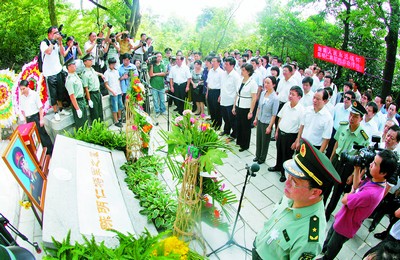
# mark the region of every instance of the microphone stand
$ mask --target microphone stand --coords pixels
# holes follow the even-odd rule
[[[246,186],[251,177],[255,177],[257,175],[249,169],[252,167],[249,167],[246,163],[246,167],[247,171],[244,184],[242,190],[241,196],[240,198],[236,216],[234,224],[232,231],[228,240],[225,244],[206,255],[208,257],[211,255],[228,248],[233,245],[234,245],[242,249],[247,253],[251,253],[252,251],[244,246],[240,245],[234,240],[234,236],[237,223],[240,213],[241,207],[245,192]]]

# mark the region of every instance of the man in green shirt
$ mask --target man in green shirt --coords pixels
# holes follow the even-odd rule
[[[300,151],[294,158],[284,162],[283,166],[287,175],[284,191],[285,195],[280,202],[275,208],[272,215],[264,225],[263,229],[258,233],[254,241],[253,256],[253,260],[264,259],[314,259],[322,250],[322,246],[325,239],[326,220],[324,214],[324,206],[322,198],[323,191],[334,182],[340,182],[340,178],[330,161],[326,156],[305,139],[301,139],[300,147]]]
[[[74,118],[75,124],[75,128],[78,129],[86,124],[87,118],[86,103],[84,99],[84,93],[82,81],[76,73],[76,65],[72,56],[70,59],[66,61],[65,65],[68,71],[68,75],[65,86],[67,90],[70,97],[73,108],[72,110]]]
[[[329,203],[326,208],[326,219],[328,220],[336,207],[341,195],[344,191],[349,192],[352,185],[352,180],[348,179],[352,174],[354,169],[353,165],[346,163],[340,156],[345,152],[354,155],[358,152],[353,147],[354,144],[362,146],[368,146],[369,142],[369,138],[360,124],[366,111],[359,101],[355,100],[351,100],[352,105],[348,121],[340,122],[339,127],[334,137],[336,141],[330,158],[336,170],[340,175],[343,181],[343,184],[335,184],[332,196]],[[326,203],[332,188],[326,190],[324,197],[324,202]]]
[[[165,100],[164,81],[164,77],[166,74],[166,69],[164,64],[162,61],[162,55],[159,51],[155,53],[156,58],[155,62],[151,63],[149,72],[150,80],[150,84],[152,88],[153,99],[155,112],[156,114],[156,118],[161,114],[166,114]]]
[[[104,75],[95,71],[92,66],[93,56],[90,54],[86,54],[82,59],[85,66],[85,70],[83,72],[81,76],[86,98],[88,102],[90,114],[91,119],[94,120],[103,121],[103,116],[102,97],[100,91],[100,84],[98,76],[101,76],[104,80]]]

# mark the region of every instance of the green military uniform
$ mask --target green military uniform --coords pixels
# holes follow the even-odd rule
[[[82,82],[84,87],[87,87],[90,95],[90,99],[93,103],[93,108],[89,107],[90,115],[91,119],[93,120],[97,119],[98,120],[103,121],[103,116],[102,97],[100,91],[100,84],[99,79],[95,70],[91,67],[92,68],[85,68],[85,69],[81,76],[82,78]]]
[[[65,86],[67,90],[69,95],[75,94],[74,95],[75,97],[79,107],[82,112],[82,116],[83,117],[79,118],[75,109],[72,109],[75,122],[75,128],[78,129],[84,125],[88,118],[87,119],[86,103],[84,97],[83,85],[81,80],[77,74],[75,73],[69,73],[66,82]]]
[[[293,201],[283,196],[281,203],[276,206],[276,208],[269,220],[265,223],[264,227],[255,240],[255,246],[258,253],[263,259],[312,259],[321,252],[325,236],[326,222],[324,217],[325,213],[323,201],[321,199],[317,204],[302,208],[292,208]]]
[[[353,145],[356,144],[364,146],[368,146],[369,142],[369,140],[368,136],[362,128],[361,125],[353,132],[351,132],[348,121],[342,121],[344,122],[340,122],[340,125],[334,137],[338,144],[336,151],[336,155],[340,156],[342,152],[347,152],[351,154],[355,154],[357,151],[353,149]]]
[[[254,241],[253,255],[253,259],[314,259],[317,255],[321,253],[325,237],[326,223],[324,205],[322,197],[310,198],[308,206],[298,207],[293,207],[295,201],[284,196],[279,204],[275,208],[272,215],[264,225],[263,229],[258,233]],[[334,182],[340,182],[340,178],[338,174],[327,157],[312,145],[306,139],[301,139],[300,151],[293,159],[286,161],[283,165],[285,172],[298,179],[308,180],[311,186],[321,190],[322,192]]]

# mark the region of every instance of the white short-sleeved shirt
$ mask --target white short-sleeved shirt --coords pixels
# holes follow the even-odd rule
[[[50,55],[46,54],[45,51],[50,46],[45,42],[47,41],[42,41],[40,45],[41,55],[42,53],[43,67],[43,72],[42,72],[45,77],[56,75],[62,70],[62,66],[60,62],[59,49],[60,51],[59,46],[57,42],[54,46],[53,44],[53,49]]]
[[[188,66],[187,66],[183,64],[180,66],[176,65],[172,67],[171,68],[170,75],[169,73],[170,78],[172,78],[174,83],[179,84],[185,83],[192,77]]]
[[[330,139],[331,137],[333,126],[333,119],[331,114],[325,106],[319,111],[315,113],[314,107],[310,107],[306,108],[304,115],[301,119],[301,125],[304,126],[302,134],[302,138],[306,139],[315,146],[321,146],[323,139]]]
[[[207,85],[208,89],[221,89],[222,81],[224,77],[225,72],[219,67],[215,70],[213,67],[211,70],[209,70],[207,78]]]
[[[119,79],[119,74],[118,70],[114,69],[114,70],[107,69],[107,70],[104,74],[105,78],[105,82],[108,82],[109,87],[114,91],[115,91],[117,95],[123,94],[122,93],[122,92]]]
[[[19,98],[19,103],[21,111],[23,111],[26,117],[31,116],[39,112],[42,107],[42,104],[39,95],[35,92],[30,89],[29,88],[28,96],[26,96],[21,94]]]
[[[290,89],[291,87],[296,85],[296,82],[293,77],[291,77],[287,80],[285,80],[285,78],[280,79],[280,80],[277,87],[278,98],[280,102],[285,102],[285,104],[288,100]]]
[[[226,72],[224,72],[224,77],[223,77],[221,90],[220,97],[220,105],[223,106],[230,106],[234,104],[236,95],[236,91],[240,88],[241,80],[241,78],[238,73],[234,70],[232,70],[229,74]]]
[[[300,102],[305,108],[309,106],[312,106],[313,104],[313,102],[314,92],[310,90],[307,94],[303,93],[303,97],[301,98]]]
[[[303,106],[299,101],[296,106],[292,107],[291,108],[290,101],[289,101],[284,104],[284,105],[278,114],[278,116],[280,119],[279,124],[278,126],[280,130],[286,133],[298,133],[300,125],[300,121],[303,116],[305,108]]]
[[[240,83],[239,88],[238,90],[237,88],[237,98],[236,103],[235,105],[240,108],[245,108],[243,109],[251,108],[252,94],[256,94],[258,91],[258,86],[257,84],[251,76],[244,85],[241,90],[239,95],[239,92],[241,85]]]

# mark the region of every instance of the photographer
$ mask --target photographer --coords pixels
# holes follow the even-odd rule
[[[107,67],[108,65],[108,59],[112,57],[116,59],[117,62],[116,65],[118,68],[120,64],[120,59],[119,54],[120,50],[120,46],[116,39],[116,35],[113,33],[111,33],[112,29],[112,25],[108,23],[107,22],[108,29],[107,34],[105,38],[105,42],[104,51],[105,53],[104,58],[106,61]]]
[[[142,33],[139,40],[135,42],[133,49],[134,51],[134,59],[139,59],[142,63],[144,59],[144,54],[146,53],[147,49],[146,36],[148,36],[144,33]]]
[[[396,170],[397,166],[397,157],[394,152],[387,150],[381,150],[374,158],[369,167],[369,172],[371,177],[367,177],[361,181],[361,166],[354,166],[352,191],[344,195],[342,199],[343,206],[336,215],[334,223],[329,231],[322,251],[324,255],[322,259],[334,259],[340,251],[344,243],[353,237],[361,226],[363,221],[370,215],[382,199],[385,193],[386,182]]]
[[[95,32],[92,32],[88,34],[89,40],[84,44],[84,48],[85,54],[90,54],[94,57],[95,63],[95,70],[99,72],[103,72],[101,71],[104,66],[104,61],[100,58],[103,57],[104,51],[103,41],[104,39],[97,36]],[[103,25],[103,29],[105,28]]]
[[[72,57],[73,57],[74,60],[78,59],[79,56],[82,56],[82,52],[81,50],[78,42],[76,42],[73,36],[69,36],[68,38],[67,36],[66,47],[65,45],[64,60],[65,62]]]
[[[129,56],[132,52],[133,46],[131,42],[129,33],[128,31],[124,31],[116,34],[116,39],[119,44],[120,48],[120,63],[122,63],[122,55],[127,54],[129,54]]]
[[[336,141],[330,158],[335,168],[340,175],[343,181],[342,184],[335,184],[332,196],[330,201],[326,208],[326,219],[328,220],[336,207],[341,195],[345,190],[347,184],[352,184],[346,182],[346,181],[353,171],[353,166],[347,163],[343,160],[341,160],[341,155],[345,152],[353,155],[358,151],[353,148],[354,143],[361,146],[368,146],[369,142],[369,138],[368,136],[360,125],[361,121],[366,113],[366,109],[357,100],[352,100],[351,110],[349,116],[349,120],[340,122],[339,127],[334,137]],[[324,200],[326,205],[331,189],[327,189],[324,195]]]
[[[154,56],[150,63],[150,68],[149,72],[150,80],[150,84],[152,88],[153,99],[154,105],[155,114],[156,119],[160,114],[166,114],[165,100],[164,81],[164,77],[166,74],[166,70],[165,66],[162,61],[162,54],[156,51],[154,60]]]

